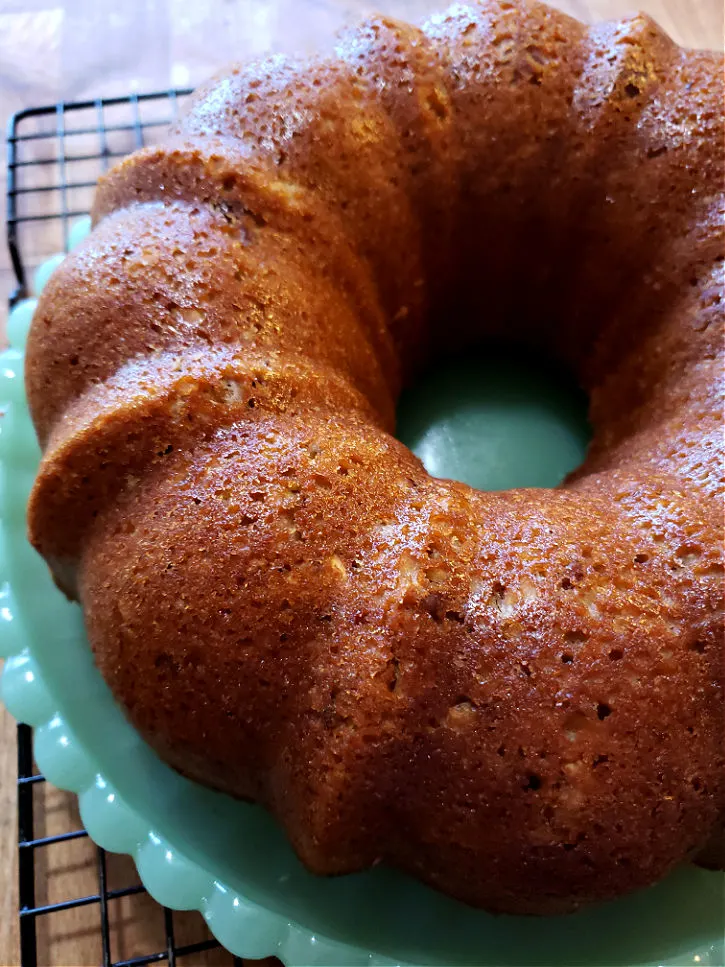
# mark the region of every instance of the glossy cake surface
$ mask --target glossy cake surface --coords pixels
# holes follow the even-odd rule
[[[375,17],[342,37],[334,52],[310,61],[280,58],[235,68],[203,88],[164,145],[140,151],[114,168],[98,186],[92,235],[56,272],[42,295],[29,338],[26,376],[31,412],[45,453],[29,507],[30,534],[63,589],[81,602],[98,666],[135,725],[167,762],[202,783],[264,804],[279,818],[308,868],[331,875],[389,862],[470,903],[507,912],[555,913],[646,886],[717,839],[724,815],[722,561],[723,428],[722,395],[723,142],[721,57],[680,49],[645,17],[587,27],[541,4],[487,0],[453,7],[419,27]],[[399,389],[431,358],[503,337],[564,361],[590,395],[594,438],[584,465],[559,488],[486,493],[432,476],[392,434]]]

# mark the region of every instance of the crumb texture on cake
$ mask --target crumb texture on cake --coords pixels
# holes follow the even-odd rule
[[[723,130],[720,56],[680,49],[645,15],[589,27],[537,2],[486,0],[457,4],[419,27],[376,16],[342,36],[333,52],[313,59],[280,58],[234,67],[201,89],[164,144],[132,154],[100,181],[91,236],[55,273],[40,299],[29,339],[26,376],[31,412],[45,453],[29,506],[30,537],[66,593],[80,600],[98,666],[134,724],[166,761],[197,781],[265,805],[280,819],[305,865],[322,874],[344,874],[384,860],[471,904],[513,913],[560,913],[650,884],[716,841],[724,809],[722,562],[723,432]],[[397,394],[427,359],[502,336],[554,356],[572,368],[591,398],[592,445],[584,464],[560,488],[487,493],[433,477],[393,435]]]

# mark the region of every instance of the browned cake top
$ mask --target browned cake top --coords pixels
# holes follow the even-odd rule
[[[168,762],[199,781],[265,804],[281,819],[305,864],[321,873],[345,873],[384,859],[471,903],[511,912],[557,912],[648,884],[703,848],[723,817],[722,445],[722,62],[713,54],[682,51],[644,16],[589,28],[538,3],[488,1],[454,7],[419,28],[375,17],[347,35],[329,56],[299,61],[280,58],[232,69],[201,90],[165,145],[133,154],[101,181],[92,236],[53,276],[41,299],[29,340],[26,384],[45,455],[29,508],[31,536],[64,589],[81,600],[98,665],[134,723]],[[585,464],[559,489],[486,493],[432,477],[392,435],[396,395],[425,359],[501,336],[550,352],[572,366],[591,397],[592,446]]]

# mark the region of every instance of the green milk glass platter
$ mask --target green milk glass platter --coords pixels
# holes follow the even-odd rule
[[[14,309],[8,323],[10,347],[0,358],[0,396],[6,412],[0,423],[0,655],[6,658],[1,687],[3,700],[14,717],[34,727],[37,764],[53,784],[78,794],[83,822],[100,847],[132,855],[144,885],[158,901],[174,909],[199,909],[218,940],[236,956],[253,959],[276,954],[289,967],[361,965],[474,965],[496,967],[658,967],[665,965],[723,966],[723,875],[685,865],[653,888],[572,916],[553,918],[496,917],[462,905],[392,870],[382,868],[339,878],[316,878],[301,866],[275,822],[259,807],[235,801],[184,779],[160,761],[129,724],[94,666],[80,611],[55,588],[45,566],[26,540],[25,506],[40,455],[23,394],[23,348],[35,302],[29,299]],[[515,485],[551,486],[580,461],[587,443],[583,402],[557,378],[547,379],[513,353],[493,352],[483,359],[441,365],[400,402],[400,435],[436,475],[451,476],[490,490]],[[57,258],[36,273],[37,292],[61,259]],[[76,243],[87,229],[86,222],[73,230]]]

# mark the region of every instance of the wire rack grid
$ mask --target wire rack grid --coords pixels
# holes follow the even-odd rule
[[[10,119],[7,135],[7,242],[16,281],[9,305],[29,295],[31,271],[51,255],[67,249],[73,220],[88,213],[97,179],[113,160],[158,139],[177,113],[178,106],[189,91],[171,90],[162,92],[57,104],[20,111]],[[193,942],[179,940],[179,927],[171,910],[155,906],[138,879],[128,885],[114,887],[109,880],[110,855],[95,847],[95,888],[88,894],[43,902],[45,865],[38,862],[39,855],[73,841],[90,843],[83,827],[39,836],[37,832],[38,796],[46,786],[44,777],[38,773],[33,760],[32,729],[21,724],[17,730],[17,794],[20,963],[24,967],[39,967],[44,949],[39,926],[64,913],[94,906],[98,911],[98,947],[103,967],[133,967],[160,962],[194,964],[228,964],[241,967],[243,961],[226,955],[201,923],[203,938]],[[115,960],[113,909],[124,898],[146,895],[144,910],[154,909],[162,926],[157,950]],[[220,956],[208,959],[209,951],[218,951]],[[126,876],[133,878],[126,865]]]

